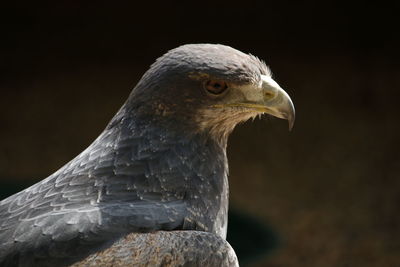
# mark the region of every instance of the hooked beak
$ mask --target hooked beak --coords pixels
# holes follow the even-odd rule
[[[269,76],[262,75],[262,90],[264,95],[263,104],[265,109],[265,113],[267,113],[271,115],[279,118],[288,120],[289,126],[290,131],[293,127],[295,119],[295,109],[292,101],[288,94]]]

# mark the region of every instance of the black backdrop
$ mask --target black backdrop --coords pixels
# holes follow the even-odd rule
[[[127,4],[100,1],[82,3],[78,1],[57,1],[51,4],[23,3],[0,6],[1,37],[0,48],[0,177],[2,184],[29,184],[46,177],[76,155],[96,137],[128,95],[131,89],[151,63],[164,52],[181,44],[204,42],[226,44],[264,59],[273,71],[275,80],[291,95],[297,109],[297,120],[293,131],[289,133],[285,122],[271,118],[249,122],[237,128],[230,139],[228,154],[231,166],[231,201],[236,210],[249,214],[274,230],[280,238],[280,246],[257,263],[261,266],[392,266],[400,264],[399,249],[400,219],[398,212],[400,186],[399,177],[398,104],[400,83],[398,6],[381,3],[322,1],[306,1],[180,2],[134,2]]]

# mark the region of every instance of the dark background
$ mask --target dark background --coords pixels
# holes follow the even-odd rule
[[[185,43],[222,43],[263,58],[273,71],[275,80],[291,95],[297,110],[297,120],[293,131],[288,133],[286,122],[271,117],[238,126],[229,141],[231,201],[236,210],[256,218],[279,236],[279,245],[254,264],[260,266],[400,266],[400,224],[399,133],[398,104],[400,93],[399,40],[398,6],[381,3],[322,1],[270,1],[216,2],[194,1],[179,2],[165,1],[161,3],[146,1],[135,3],[61,1],[41,6],[33,2],[16,6],[1,6],[0,83],[0,177],[2,185],[33,183],[46,177],[83,150],[102,130],[127,97],[131,89],[154,60],[168,50]],[[241,231],[247,234],[248,227],[243,226]]]

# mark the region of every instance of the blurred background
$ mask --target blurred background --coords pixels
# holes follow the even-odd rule
[[[400,182],[399,99],[400,95],[399,32],[399,5],[359,1],[343,3],[335,1],[264,1],[176,2],[166,1],[159,3],[148,1],[126,3],[66,1],[62,0],[42,5],[35,3],[9,6],[3,3],[0,12],[1,41],[0,46],[0,189],[2,198],[48,176],[87,147],[98,135],[125,100],[130,91],[153,61],[168,50],[185,43],[221,43],[258,56],[271,67],[275,80],[292,96],[298,116],[293,131],[288,133],[286,122],[269,117],[239,125],[229,140],[230,177],[232,214],[228,237],[244,266],[400,266]]]

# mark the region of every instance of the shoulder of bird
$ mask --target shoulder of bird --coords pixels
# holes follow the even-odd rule
[[[227,267],[232,267],[239,266],[235,252],[226,240],[212,233],[197,231],[159,231],[152,233],[131,233],[115,241],[105,248],[72,265],[71,267],[106,267],[111,266],[115,267],[136,266],[193,266],[212,267],[216,266]]]

